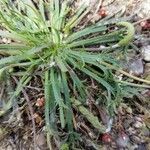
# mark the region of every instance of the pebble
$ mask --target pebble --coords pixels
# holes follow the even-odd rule
[[[141,138],[137,137],[139,136],[134,135],[130,137],[132,138],[131,139],[134,143],[139,144],[141,143]]]
[[[129,139],[128,135],[123,132],[122,132],[118,134],[118,138],[116,139],[116,143],[118,147],[122,148],[127,147],[129,140]]]
[[[6,38],[2,38],[2,40],[1,41],[6,44],[10,44],[11,42],[11,40]]]
[[[130,135],[136,134],[136,130],[134,128],[130,127],[129,127],[128,131]]]
[[[8,145],[6,149],[7,150],[13,150],[13,147],[10,145]]]
[[[146,126],[143,130],[142,128],[142,132],[145,137],[150,137],[150,131]]]
[[[139,76],[143,74],[144,72],[144,68],[142,59],[141,58],[139,59],[135,59],[130,61],[129,66],[130,73],[135,74],[133,75]]]
[[[147,150],[146,145],[147,144],[142,143],[140,145],[139,143],[137,150]]]
[[[133,124],[133,119],[127,118],[126,118],[124,122],[124,127],[125,129],[129,129],[133,127],[130,126]]]
[[[138,14],[137,14],[140,18],[144,18],[149,16],[150,14],[149,4],[148,6],[149,2],[149,0],[143,0],[140,2],[142,2],[139,7],[141,8]]]
[[[147,46],[143,46],[142,48],[143,60],[148,61],[146,62],[150,62],[150,45],[145,45]]]
[[[41,133],[37,135],[36,140],[36,142],[40,148],[42,146],[45,144],[46,144],[46,139],[44,135],[44,133]]]
[[[82,5],[89,6],[90,7],[95,5],[97,1],[98,0],[80,0],[79,3],[78,1],[76,5],[79,7],[84,6]]]
[[[129,107],[127,107],[126,111],[128,112],[126,113],[132,114],[132,109]]]
[[[135,119],[136,121],[143,122],[142,118],[138,116],[136,116]]]
[[[144,125],[142,122],[136,121],[134,125],[135,128],[142,128]]]

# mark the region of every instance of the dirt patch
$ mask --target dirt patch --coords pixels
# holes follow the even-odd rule
[[[116,111],[116,117],[113,118],[113,122],[106,122],[111,131],[109,134],[101,135],[96,133],[95,129],[92,128],[90,124],[89,127],[86,122],[81,115],[79,117],[77,112],[74,108],[74,124],[76,128],[77,132],[82,134],[81,137],[80,143],[77,143],[77,147],[87,149],[112,149],[147,150],[149,149],[150,145],[149,146],[150,140],[150,134],[149,130],[150,126],[150,106],[148,102],[149,100],[150,90],[143,90],[139,96],[140,97],[134,97],[131,99],[126,98],[125,102],[121,104],[119,108]],[[132,0],[128,1],[120,0],[96,1],[88,0],[76,1],[75,7],[85,3],[90,6],[93,6],[94,9],[87,16],[87,21],[89,18],[89,22],[96,22],[101,19],[111,16],[115,15],[115,17],[129,16],[133,15],[134,17],[130,20],[135,24],[136,30],[136,36],[134,41],[137,47],[137,52],[133,53],[129,56],[129,62],[132,62],[132,66],[130,63],[130,73],[135,74],[138,76],[149,79],[149,73],[150,61],[147,56],[149,56],[150,52],[148,47],[149,41],[147,40],[149,37],[149,23],[148,18],[150,15],[150,9],[148,5],[149,1],[147,0]],[[20,104],[14,105],[13,112],[12,110],[8,111],[6,115],[0,118],[1,125],[0,126],[0,150],[11,150],[15,149],[22,150],[31,150],[34,148],[33,143],[33,135],[34,137],[32,120],[29,108],[26,103],[23,95],[21,95],[20,100]],[[37,76],[26,88],[26,92],[30,97],[30,102],[33,109],[34,116],[36,129],[36,135],[35,140],[37,144],[37,150],[47,150],[46,138],[45,136],[46,134],[44,120],[44,101],[43,96],[42,81],[39,81]],[[105,110],[95,107],[97,106],[90,101],[91,110],[96,109],[97,110],[92,112],[92,113],[102,118],[104,123],[109,117]],[[9,39],[3,38],[0,43],[6,43],[11,42]],[[96,86],[92,81],[92,87]],[[97,91],[92,90],[91,94]],[[3,89],[2,85],[0,85],[0,89]],[[0,108],[4,105],[0,103]],[[141,24],[141,22],[146,24]],[[61,143],[57,143],[58,145]]]

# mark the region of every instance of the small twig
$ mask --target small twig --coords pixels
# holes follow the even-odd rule
[[[30,101],[29,97],[24,89],[22,87],[22,92],[27,102],[29,109],[31,117],[32,124],[33,128],[33,134],[34,138],[33,136],[34,146],[34,150],[36,150],[36,129],[35,124],[34,113],[32,112],[34,112],[31,104]],[[16,79],[18,78],[13,77],[17,84],[19,81]]]
[[[107,7],[114,3],[115,1],[116,0],[112,0],[112,1],[107,4],[107,5],[103,5],[103,7],[106,7],[107,6]]]
[[[102,5],[103,1],[104,0],[99,0],[99,2],[95,11],[93,15],[94,15],[98,12]]]
[[[36,150],[36,132],[35,121],[34,116],[33,109],[28,96],[25,90],[23,89],[22,88],[22,92],[26,100],[29,107],[30,112],[31,116],[32,123],[33,127],[33,131],[34,141],[34,149]]]
[[[37,90],[38,92],[43,91],[45,90],[43,88],[39,88],[35,87],[28,85],[30,86],[26,86],[26,88]]]
[[[140,23],[149,19],[150,19],[150,17],[145,17],[147,18],[144,18],[140,20],[137,20],[139,21],[132,23],[135,25],[139,24]]]
[[[150,90],[150,86],[142,84],[138,84],[132,83],[125,81],[119,80],[115,80],[118,82],[131,86],[143,88],[149,88]]]
[[[98,6],[97,7],[95,11],[90,18],[87,19],[87,20],[84,24],[85,27],[89,22],[91,20],[92,20],[95,15],[96,15],[100,8],[103,2],[103,0],[99,0]]]
[[[150,81],[139,78],[126,72],[121,69],[119,69],[112,65],[108,63],[104,62],[99,62],[102,64],[110,68],[111,69],[113,69],[121,73],[126,76],[135,80],[141,82],[148,84],[150,84]]]
[[[74,107],[78,109],[81,114],[85,116],[84,117],[92,124],[92,126],[99,130],[99,132],[104,133],[106,130],[105,126],[99,122],[98,117],[94,116],[88,109],[83,106],[81,102],[75,99],[71,99],[72,102]]]
[[[4,88],[5,84],[3,82],[2,85],[0,87],[1,87],[0,94],[0,100],[1,100],[4,93]]]

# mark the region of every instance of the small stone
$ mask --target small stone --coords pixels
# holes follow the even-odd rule
[[[129,126],[128,133],[131,135],[136,134],[136,130],[134,128],[130,127]]]
[[[9,150],[13,150],[13,147],[10,145],[8,145],[6,149]]]
[[[11,43],[11,39],[8,39],[7,42],[7,44],[10,44]]]
[[[136,121],[134,125],[135,128],[142,128],[143,127],[143,123]]]
[[[3,38],[2,41],[3,43],[7,43],[7,38]]]
[[[79,7],[84,6],[82,5],[89,6],[90,7],[95,5],[97,1],[98,0],[82,0],[78,2],[77,1],[76,6]]]
[[[146,145],[145,143],[141,143],[140,145],[139,143],[137,150],[147,150]]]
[[[40,147],[46,144],[46,139],[44,135],[44,133],[41,133],[37,135],[36,140],[37,145]]]
[[[132,109],[129,107],[126,109],[127,113],[132,114]]]
[[[28,136],[26,135],[24,135],[23,138],[24,140],[28,140]]]
[[[143,136],[148,137],[150,137],[150,130],[146,127],[142,129],[142,132]]]
[[[150,144],[149,142],[146,146],[147,150],[150,149]]]
[[[116,139],[116,143],[118,147],[122,148],[127,147],[129,140],[129,138],[127,134],[126,135],[123,131],[118,134],[118,138]]]
[[[150,45],[146,45],[148,46],[143,46],[142,48],[143,58],[144,60],[150,62]]]
[[[44,106],[44,101],[45,101],[43,97],[42,98],[38,98],[35,105],[38,107],[40,107]]]
[[[142,59],[140,58],[141,59],[136,59],[130,60],[129,66],[129,70],[131,74],[138,76],[142,75],[144,72],[144,68]]]
[[[108,133],[104,133],[102,136],[102,142],[106,144],[108,144],[112,142],[112,138],[110,134]]]
[[[150,90],[147,89],[143,91],[140,93],[145,97],[150,97]]]
[[[143,122],[142,118],[137,116],[135,118],[136,121]]]
[[[124,122],[124,128],[126,129],[128,129],[133,128],[131,126],[133,122],[134,121],[130,118],[126,118]]]
[[[134,143],[139,144],[141,143],[141,139],[137,136],[135,135],[131,137],[131,139]]]
[[[138,150],[135,148],[138,148],[138,145],[136,144],[132,145],[130,142],[127,146],[128,150]]]

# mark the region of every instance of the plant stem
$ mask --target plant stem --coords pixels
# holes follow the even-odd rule
[[[136,87],[145,88],[149,88],[150,90],[150,86],[142,84],[137,84],[128,82],[126,81],[116,80],[114,81],[118,82],[128,85]]]
[[[125,76],[129,76],[128,77],[140,82],[147,83],[145,84],[150,84],[150,81],[139,78],[126,72],[121,69],[119,69],[112,65],[108,63],[104,62],[99,62],[102,64],[108,67],[108,68],[113,69],[125,75]]]

